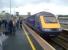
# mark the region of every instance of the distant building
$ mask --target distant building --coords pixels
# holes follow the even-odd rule
[[[5,17],[5,11],[3,11],[0,13],[0,17]]]
[[[19,16],[19,12],[16,12],[16,16]]]
[[[26,15],[31,16],[31,12],[27,12],[29,13]]]
[[[68,15],[58,15],[59,22],[62,24],[68,24]]]
[[[20,18],[24,19],[30,16],[31,16],[31,12],[28,12],[27,15],[20,15]]]
[[[20,15],[20,18],[25,19],[29,16],[27,15]]]

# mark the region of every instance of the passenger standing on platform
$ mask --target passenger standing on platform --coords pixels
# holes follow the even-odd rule
[[[18,27],[20,30],[20,20],[18,20]]]
[[[6,29],[7,27],[7,20],[4,20],[4,23]]]
[[[16,21],[12,21],[13,25],[13,32],[15,35],[16,27]]]
[[[16,24],[17,30],[19,27],[19,21],[18,19]]]
[[[0,26],[1,28],[2,21],[0,21]]]
[[[15,32],[15,27],[13,25],[13,21],[11,19],[8,24],[8,29],[11,34],[15,34],[16,33],[12,33]]]
[[[22,20],[20,20],[20,27],[22,30]]]

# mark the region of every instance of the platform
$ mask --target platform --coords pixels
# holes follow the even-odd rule
[[[18,30],[20,29],[16,30],[16,35],[14,36],[9,36],[9,38],[4,42],[7,44],[3,46],[3,50],[32,50],[32,47],[28,41],[28,40],[23,30]],[[32,41],[33,45],[37,45],[35,47],[36,50],[43,50],[41,46],[37,43],[33,37],[30,38],[33,40],[33,41]],[[29,35],[29,37],[30,37],[30,36]],[[34,44],[33,42],[34,41]]]
[[[22,28],[23,29],[19,28],[21,29],[16,29],[15,35],[11,36],[13,35],[7,35],[7,36],[2,33],[7,30],[3,29],[5,30],[1,29],[0,28],[0,33],[4,35],[0,36],[1,40],[0,38],[1,41],[0,50],[56,50],[44,40],[41,38],[43,37],[41,37],[30,29],[30,27],[27,31],[27,29],[24,25],[23,23]],[[33,34],[33,35],[30,34],[34,33]],[[4,40],[3,41],[3,39],[4,39]]]

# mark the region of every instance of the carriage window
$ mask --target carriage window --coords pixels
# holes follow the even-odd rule
[[[47,24],[48,23],[56,23],[57,21],[56,17],[44,17],[44,18]]]

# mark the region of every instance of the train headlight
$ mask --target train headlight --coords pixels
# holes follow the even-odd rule
[[[59,30],[60,31],[62,31],[61,27]]]
[[[51,29],[44,29],[44,31],[51,31]]]

